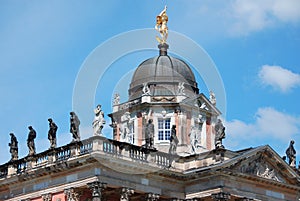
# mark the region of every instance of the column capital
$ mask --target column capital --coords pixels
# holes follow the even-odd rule
[[[105,183],[98,181],[93,181],[95,182],[87,183],[87,184],[91,191],[92,191],[92,195],[93,201],[101,201],[102,199],[102,193],[103,195],[102,191],[107,187],[107,183]]]
[[[52,199],[52,194],[50,193],[46,193],[48,194],[42,194],[42,200],[45,201],[51,201]]]
[[[146,193],[145,201],[157,201],[158,200],[160,196],[157,194],[152,193],[148,193],[147,195]]]
[[[212,199],[215,201],[227,201],[231,198],[230,193],[224,192],[218,192],[220,193],[215,193],[211,195]]]
[[[64,190],[64,194],[66,195],[67,199],[66,201],[79,201],[79,193],[77,193],[73,187],[69,188]]]
[[[124,187],[121,189],[121,191],[120,195],[121,193],[120,201],[129,201],[129,197],[134,194],[134,190],[130,188]]]

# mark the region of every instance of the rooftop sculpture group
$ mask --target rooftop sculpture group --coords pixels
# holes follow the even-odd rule
[[[75,113],[76,112],[70,112],[71,117],[70,118],[70,133],[71,131],[73,137],[73,141],[80,141],[79,128],[80,123],[79,119]],[[56,135],[58,128],[58,127],[50,117],[48,120],[49,124],[48,137],[48,139],[50,143],[50,148],[48,149],[53,149],[57,147],[57,139]],[[29,151],[28,156],[32,156],[36,154],[36,151],[35,140],[37,136],[37,133],[32,126],[28,126],[29,131],[27,139],[27,146]],[[9,161],[14,161],[18,160],[18,141],[14,133],[10,133],[10,135],[11,139],[9,144],[11,156],[11,160]]]

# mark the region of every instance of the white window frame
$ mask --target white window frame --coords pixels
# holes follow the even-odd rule
[[[169,139],[166,139],[166,134],[169,133],[169,137],[171,135],[171,131],[172,123],[171,118],[158,118],[158,122],[157,126],[158,131],[157,140],[159,142],[169,142]],[[159,132],[162,131],[163,133],[163,139],[160,139],[160,137]],[[160,123],[159,122],[162,121],[163,123],[163,128],[160,128],[159,125]],[[169,123],[169,128],[165,128],[166,126],[166,122],[168,121]]]

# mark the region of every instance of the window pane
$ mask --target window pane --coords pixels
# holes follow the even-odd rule
[[[159,140],[163,140],[164,139],[164,135],[163,131],[159,131],[158,134],[158,138]]]
[[[170,140],[170,137],[171,131],[165,131],[165,140]]]
[[[166,119],[165,122],[165,129],[170,129],[170,119]]]
[[[158,123],[158,127],[159,129],[163,129],[163,120],[159,120]]]

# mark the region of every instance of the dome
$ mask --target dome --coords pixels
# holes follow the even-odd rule
[[[184,92],[186,96],[190,96],[194,94],[198,94],[199,90],[197,87],[194,74],[189,66],[183,60],[176,58],[167,55],[167,44],[164,44],[164,46],[160,45],[160,55],[146,60],[141,63],[137,68],[134,73],[131,82],[129,92],[129,99],[132,100],[142,96],[143,84],[147,84],[150,90],[151,96],[159,96],[178,95],[178,87],[180,83],[184,85]]]

